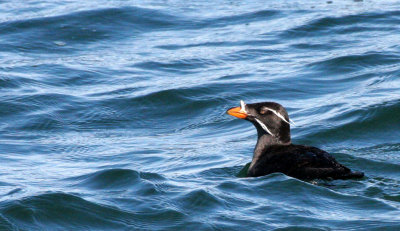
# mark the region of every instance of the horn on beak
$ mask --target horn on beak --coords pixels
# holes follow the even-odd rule
[[[229,108],[231,109],[227,110],[227,114],[231,115],[238,118],[243,119],[247,118],[248,115],[245,107],[246,105],[242,99],[240,102],[240,107]]]

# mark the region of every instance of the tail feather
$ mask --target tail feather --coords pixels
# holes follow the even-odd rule
[[[355,171],[353,172],[352,170],[352,172],[345,174],[340,177],[340,179],[345,179],[358,178],[362,178],[364,177],[364,173],[363,172]]]
[[[347,168],[339,168],[341,169],[333,168],[312,168],[308,167],[303,169],[299,172],[296,172],[299,174],[287,174],[290,176],[303,179],[312,179],[316,178],[325,179],[323,178],[330,179],[345,179],[360,178],[364,177],[364,173],[362,172],[354,171],[354,172]]]

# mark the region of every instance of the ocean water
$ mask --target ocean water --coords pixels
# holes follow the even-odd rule
[[[324,230],[400,230],[400,2],[392,0],[344,0],[322,1],[288,0],[266,1],[101,1],[6,0],[0,3],[0,230]],[[225,115],[226,109],[239,105],[240,100],[250,103],[275,100],[285,106],[296,125],[292,129],[292,142],[316,146],[330,152],[342,163],[355,170],[364,171],[366,176],[360,180],[302,181],[278,173],[256,178],[242,178],[239,173],[251,159],[257,133],[250,123]]]

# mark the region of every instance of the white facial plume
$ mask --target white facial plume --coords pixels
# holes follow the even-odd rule
[[[245,107],[246,105],[242,99],[240,102],[241,110],[240,108],[240,112],[248,113],[247,112]]]
[[[264,109],[266,109],[272,112],[281,119],[285,122],[289,124],[294,126],[295,125],[293,121],[289,119],[290,121],[290,122],[285,119],[283,115],[279,113],[275,110],[267,107],[264,107]]]
[[[272,136],[275,136],[273,134],[264,123],[259,120],[260,119],[255,118],[256,121],[264,130],[265,131]]]

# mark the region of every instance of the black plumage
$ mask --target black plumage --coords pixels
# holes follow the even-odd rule
[[[226,112],[233,116],[250,121],[255,125],[258,135],[257,143],[254,152],[252,161],[248,170],[247,175],[253,177],[266,175],[276,172],[280,172],[292,177],[303,179],[313,179],[317,178],[326,179],[339,179],[360,178],[365,175],[361,172],[354,172],[345,166],[337,162],[333,156],[326,152],[315,147],[291,144],[289,117],[284,107],[279,104],[272,102],[249,104],[247,105],[241,102],[241,107],[231,108]]]
[[[248,172],[248,176],[261,176],[276,172],[280,172],[292,177],[303,179],[327,178],[338,179],[345,179],[362,177],[364,173],[357,172],[353,172],[348,168],[336,161],[335,158],[328,153],[315,147],[289,144],[290,145],[272,145],[268,146],[259,158]]]

